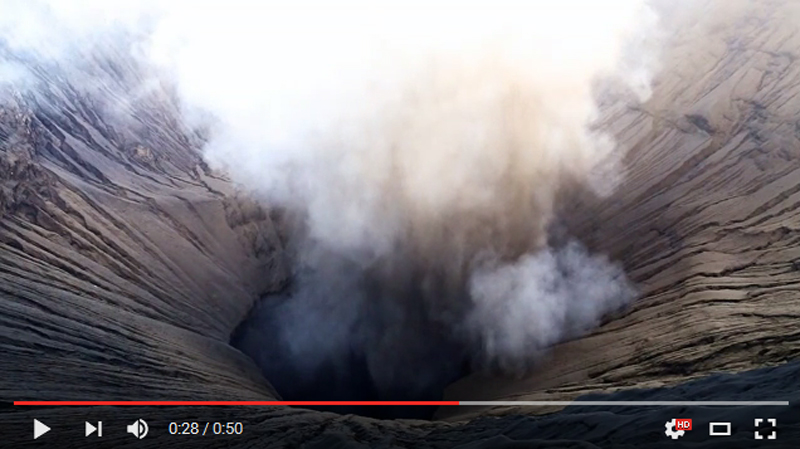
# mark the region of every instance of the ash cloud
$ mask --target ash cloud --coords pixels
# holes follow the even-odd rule
[[[285,208],[297,217],[291,249],[295,272],[292,290],[261,305],[242,345],[266,369],[301,375],[336,366],[338,360],[356,357],[380,396],[423,393],[430,384],[458,375],[464,362],[512,373],[525,372],[547,346],[589,332],[603,317],[635,296],[620,268],[600,255],[590,255],[577,243],[552,248],[547,243],[557,195],[568,183],[579,183],[602,195],[610,194],[622,178],[621,152],[611,137],[592,127],[598,114],[593,87],[598,80],[615,80],[644,101],[654,67],[655,14],[642,0],[533,2],[528,5],[510,1],[368,2],[275,1],[119,2],[25,2],[2,0],[3,10],[16,12],[0,19],[0,33],[11,50],[67,65],[75,52],[102,51],[104,39],[116,35],[127,54],[149,68],[141,83],[142,90],[166,78],[175,87],[187,122],[212,129],[203,154],[211,166],[227,171],[233,180],[269,204]],[[269,349],[259,328],[271,328],[282,347]],[[286,367],[269,366],[274,359],[286,358]]]
[[[620,266],[610,262],[605,256],[591,255],[578,243],[574,241],[561,248],[555,249],[549,248],[525,255],[513,263],[502,264],[492,263],[476,269],[470,279],[469,290],[476,307],[468,315],[467,324],[473,333],[483,336],[479,343],[480,349],[475,359],[482,367],[506,373],[523,373],[530,369],[537,358],[547,348],[561,341],[586,334],[598,325],[602,317],[623,308],[636,294],[628,283]]]
[[[619,268],[572,245],[561,249],[546,246],[556,195],[565,183],[576,181],[607,195],[621,179],[620,154],[610,136],[589,129],[597,114],[592,87],[597,78],[616,78],[643,98],[647,96],[652,59],[643,57],[643,32],[653,26],[653,13],[641,2],[566,2],[521,7],[515,2],[420,3],[362,3],[310,8],[284,6],[242,21],[238,10],[229,17],[210,14],[202,27],[204,44],[167,50],[186,97],[219,114],[225,124],[205,149],[207,159],[272,203],[298,211],[305,219],[295,256],[299,273],[293,298],[284,307],[283,335],[299,363],[317,365],[352,349],[363,352],[377,389],[387,391],[402,377],[413,377],[420,360],[436,358],[425,342],[461,347],[477,365],[495,365],[516,372],[546,347],[588,331],[605,315],[634,296]],[[195,23],[168,29],[191,34]],[[348,276],[329,266],[350,266]],[[359,280],[342,283],[350,275]]]

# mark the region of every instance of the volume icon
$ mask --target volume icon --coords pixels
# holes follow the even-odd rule
[[[127,426],[127,432],[132,434],[139,439],[143,439],[147,434],[149,430],[147,423],[144,420],[140,419],[132,424]]]
[[[96,432],[98,437],[102,437],[103,430],[102,427],[102,421],[98,421],[97,425],[96,426],[88,422],[85,422],[85,437],[87,437],[91,435]]]

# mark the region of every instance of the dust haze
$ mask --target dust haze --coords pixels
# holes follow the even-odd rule
[[[288,291],[266,298],[253,314],[240,346],[260,364],[270,380],[309,378],[323,368],[332,378],[349,376],[356,359],[379,398],[421,397],[469,369],[493,369],[509,375],[525,373],[548,346],[589,332],[608,313],[625,306],[635,295],[620,267],[602,255],[589,254],[577,241],[554,247],[548,245],[558,192],[568,184],[580,184],[600,195],[609,195],[624,177],[621,147],[592,125],[598,114],[595,98],[598,81],[620,84],[641,101],[646,100],[655,65],[656,14],[641,0],[530,2],[493,1],[319,2],[113,2],[26,2],[3,0],[0,32],[6,47],[29,57],[69,66],[77,54],[98,53],[110,44],[149,69],[142,76],[142,90],[167,83],[179,98],[186,123],[211,130],[203,151],[205,160],[268,205],[287,210],[293,224],[288,253],[295,271]],[[0,82],[24,86],[25,70],[8,60],[0,66]]]

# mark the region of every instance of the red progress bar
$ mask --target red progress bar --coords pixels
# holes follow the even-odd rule
[[[14,401],[14,405],[21,406],[455,406],[460,405],[459,401]]]

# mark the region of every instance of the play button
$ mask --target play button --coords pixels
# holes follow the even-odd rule
[[[33,424],[34,428],[33,433],[33,439],[37,439],[51,430],[47,425],[38,420],[34,419]]]

